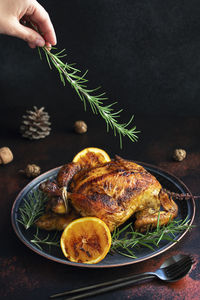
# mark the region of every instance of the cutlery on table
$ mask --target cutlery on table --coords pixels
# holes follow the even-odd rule
[[[70,296],[65,300],[72,300],[81,299],[86,297],[95,296],[100,294],[118,289],[123,287],[133,285],[131,284],[137,283],[144,280],[158,278],[166,282],[174,282],[179,280],[189,273],[194,262],[192,256],[188,255],[179,254],[169,258],[162,264],[160,268],[153,272],[146,272],[121,278],[111,281],[106,282],[77,289],[67,291],[62,293],[51,295],[50,298],[56,298],[66,296]]]

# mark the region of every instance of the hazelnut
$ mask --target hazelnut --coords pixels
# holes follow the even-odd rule
[[[183,149],[175,149],[173,155],[173,159],[177,161],[181,161],[185,159],[186,155],[186,151]]]
[[[86,132],[87,132],[87,125],[84,121],[80,120],[79,120],[77,121],[76,121],[74,125],[74,129],[76,133],[82,134]]]
[[[11,151],[8,147],[3,147],[1,148],[0,149],[0,164],[6,164],[12,161],[13,159],[13,155]]]

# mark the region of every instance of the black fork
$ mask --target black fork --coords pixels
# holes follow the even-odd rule
[[[73,300],[82,299],[86,297],[95,296],[107,292],[111,291],[140,282],[144,280],[158,278],[161,280],[168,282],[172,282],[177,281],[184,277],[190,271],[194,261],[192,257],[193,256],[180,254],[169,258],[162,264],[160,268],[153,272],[147,272],[126,277],[117,279],[112,281],[106,282],[77,289],[68,291],[50,296],[50,298],[56,298],[64,296],[70,296],[65,300]]]

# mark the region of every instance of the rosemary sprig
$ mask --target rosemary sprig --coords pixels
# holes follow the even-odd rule
[[[17,220],[25,227],[26,230],[32,226],[35,222],[42,214],[44,212],[45,204],[47,201],[47,196],[41,191],[37,189],[35,189],[26,196],[23,200],[23,204],[20,208],[19,206],[20,216],[21,217]]]
[[[57,231],[51,238],[50,234],[47,234],[47,236],[43,238],[39,237],[39,230],[37,226],[36,233],[34,234],[34,238],[29,241],[32,243],[41,250],[43,250],[42,246],[40,245],[48,245],[50,251],[51,246],[61,247],[60,246],[60,238]]]
[[[153,231],[148,231],[143,234],[143,233],[138,232],[133,229],[132,223],[130,223],[121,229],[116,229],[112,236],[111,253],[116,252],[124,256],[132,258],[137,258],[134,253],[134,249],[136,249],[140,247],[144,247],[148,248],[153,251],[159,246],[160,242],[164,240],[167,241],[176,242],[175,238],[176,234],[193,227],[189,223],[190,220],[187,217],[183,220],[174,220],[170,222],[164,226],[159,226],[159,217],[158,219],[157,228]]]
[[[64,48],[61,52],[53,53],[47,47],[41,47],[44,53],[48,64],[51,69],[51,64],[55,67],[59,74],[62,84],[63,82],[64,87],[67,81],[75,90],[84,105],[85,111],[87,102],[88,102],[94,114],[99,114],[105,121],[107,125],[107,130],[112,129],[116,137],[118,133],[120,141],[120,148],[122,148],[122,137],[126,136],[133,142],[137,140],[137,134],[140,131],[136,131],[136,126],[130,126],[133,120],[134,116],[133,115],[127,123],[118,123],[118,119],[120,118],[120,113],[124,110],[114,111],[113,107],[117,102],[111,104],[105,105],[105,101],[109,99],[105,96],[105,92],[97,92],[101,87],[93,89],[89,89],[86,84],[88,83],[88,79],[86,77],[87,72],[83,73],[72,64],[64,63],[61,59],[66,56]],[[40,58],[42,58],[40,48],[38,48]],[[57,50],[54,46],[51,50]]]

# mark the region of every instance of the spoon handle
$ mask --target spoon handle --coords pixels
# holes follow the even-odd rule
[[[136,275],[130,276],[126,278],[123,278],[119,279],[117,283],[115,282],[113,285],[111,282],[107,282],[107,285],[109,284],[109,286],[107,286],[106,287],[104,283],[104,287],[98,287],[102,284],[96,286],[97,289],[77,295],[73,296],[69,298],[65,298],[65,300],[75,300],[82,299],[87,297],[94,296],[107,292],[119,289],[120,288],[124,287],[143,281],[143,280],[152,279],[156,277],[156,275],[151,272],[145,272],[147,273],[143,273]],[[79,292],[81,292],[80,290],[79,288]],[[93,289],[95,288],[94,286]],[[76,293],[78,292],[77,290]]]

